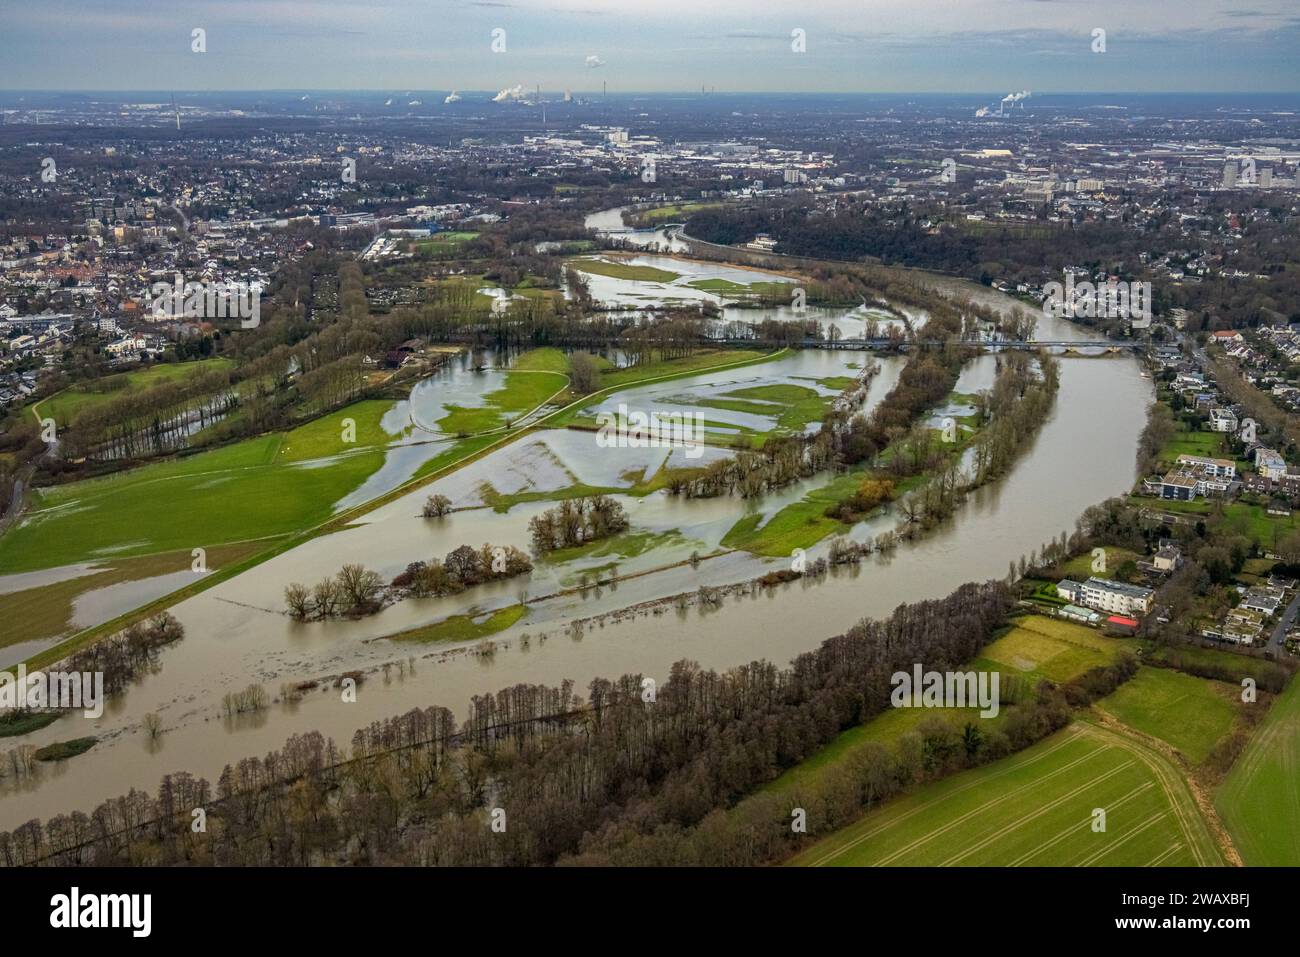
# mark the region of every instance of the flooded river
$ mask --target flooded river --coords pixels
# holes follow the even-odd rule
[[[634,531],[651,533],[647,549],[628,557],[594,557],[553,565],[540,560],[532,576],[485,586],[456,597],[403,601],[366,620],[299,623],[282,614],[284,586],[293,580],[311,584],[348,562],[360,562],[390,577],[411,561],[444,554],[461,543],[528,546],[527,521],[552,503],[531,500],[502,512],[482,505],[496,495],[552,491],[579,483],[627,489],[684,449],[600,449],[591,433],[548,429],[517,440],[457,472],[372,512],[345,529],[304,544],[173,608],[187,636],[161,654],[160,668],[111,702],[99,720],[68,716],[21,741],[38,745],[89,734],[102,737],[97,747],[69,761],[43,766],[30,781],[0,781],[0,827],[93,805],[132,787],[154,789],[163,773],[182,769],[215,780],[226,763],[278,747],[290,733],[318,730],[346,744],[357,727],[413,707],[443,704],[463,716],[469,696],[524,682],[576,681],[580,691],[592,677],[637,672],[663,680],[672,662],[685,657],[718,669],[762,657],[782,663],[866,616],[882,616],[903,602],[942,596],[963,582],[1004,576],[1009,563],[1069,529],[1085,507],[1130,488],[1135,475],[1135,450],[1152,392],[1132,358],[1064,359],[1056,408],[1005,480],[972,494],[951,522],[922,539],[816,583],[796,582],[754,597],[728,597],[719,608],[620,613],[620,609],[708,585],[745,581],[789,561],[731,552],[690,564],[692,551],[706,557],[747,509],[771,514],[818,483],[813,479],[751,503],[735,498],[687,500],[664,493],[623,497]],[[611,399],[631,406],[664,403],[677,395],[856,375],[865,354],[805,351],[775,361],[627,390]],[[475,654],[471,645],[395,643],[381,637],[457,614],[477,615],[515,603],[530,598],[527,617],[494,637],[494,654]],[[281,684],[355,669],[371,671],[352,704],[331,688],[238,720],[223,717],[221,697],[257,681],[275,697]],[[967,366],[957,390],[972,391],[991,386],[995,359],[985,355]],[[615,559],[621,576],[662,569],[584,593],[572,587]],[[433,492],[446,493],[460,510],[443,520],[420,519],[420,503]],[[887,358],[870,386],[868,408],[880,400],[896,380],[902,360]],[[1000,309],[1020,308],[1013,300],[960,282],[934,278],[934,284],[972,293]],[[1060,320],[1039,319],[1039,338],[1082,339],[1085,334]],[[142,718],[157,712],[167,731],[155,741],[141,731]],[[447,399],[432,393],[418,396],[425,423]],[[862,524],[853,535],[864,538],[895,524],[889,517]],[[605,615],[576,633],[570,622]]]

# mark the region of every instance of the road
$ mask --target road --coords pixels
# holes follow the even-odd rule
[[[1285,635],[1300,612],[1300,589],[1286,608],[1281,620],[1275,629],[1269,641],[1269,647],[1281,654],[1284,648]]]

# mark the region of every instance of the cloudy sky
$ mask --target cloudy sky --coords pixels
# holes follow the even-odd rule
[[[1024,88],[1039,91],[1300,91],[1300,0],[784,0],[158,0],[0,0],[0,89],[213,90],[265,89],[492,90],[517,85],[597,91],[605,80],[611,91],[686,91],[706,84],[722,91],[958,92]],[[206,31],[206,53],[191,52],[193,30]],[[1096,30],[1105,30],[1105,52],[1094,52]]]

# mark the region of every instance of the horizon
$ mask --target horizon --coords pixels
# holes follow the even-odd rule
[[[1300,92],[1300,63],[1293,54],[1300,36],[1300,12],[1291,0],[1263,0],[1242,11],[1226,0],[1190,0],[1172,17],[1155,5],[1106,0],[1082,8],[1039,0],[980,0],[955,6],[945,0],[917,0],[901,10],[884,0],[829,0],[811,11],[768,0],[720,0],[705,10],[680,0],[664,0],[652,10],[629,9],[613,0],[441,0],[432,4],[413,0],[283,0],[255,4],[245,0],[184,0],[162,11],[138,0],[53,0],[7,13],[6,75],[44,80],[5,91],[187,90],[194,91],[463,89],[600,88],[600,81],[637,91],[690,92],[704,84],[743,93],[943,92],[960,88],[1178,92],[1194,84],[1211,92]]]

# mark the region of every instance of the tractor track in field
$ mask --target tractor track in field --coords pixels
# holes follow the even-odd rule
[[[1177,798],[1176,784],[1181,780],[1186,786],[1209,834],[1229,866],[1245,866],[1243,861],[1215,808],[1211,799],[1197,781],[1185,756],[1170,744],[1132,728],[1107,713],[1094,710],[1085,726],[1095,733],[1116,739],[1116,745],[1132,752],[1147,764],[1168,793],[1179,823],[1200,866],[1214,866],[1214,861],[1206,860],[1202,849],[1194,839],[1194,830]],[[1169,763],[1183,774],[1176,778],[1170,772]],[[1152,760],[1149,750],[1167,761]]]

